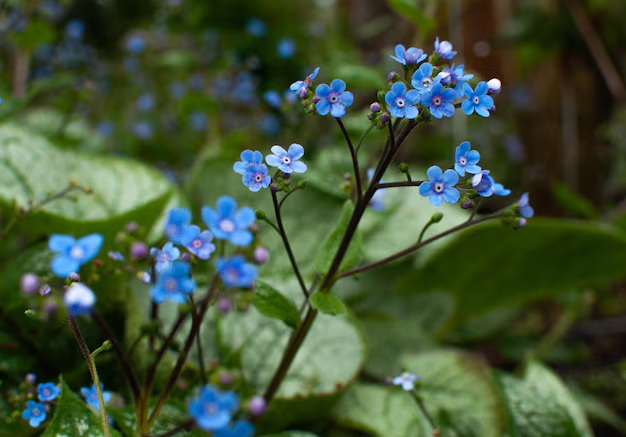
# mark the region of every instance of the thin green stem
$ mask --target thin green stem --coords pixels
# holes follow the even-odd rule
[[[94,361],[87,345],[77,323],[75,318],[71,315],[69,317],[69,323],[80,349],[86,360],[96,391],[99,405],[99,409],[101,418],[104,437],[110,437],[110,433],[109,429],[108,420],[105,408],[102,390]]]
[[[414,400],[422,413],[428,421],[433,431],[433,436],[440,436],[439,432],[436,425],[435,421],[426,409],[422,399],[414,389],[411,393],[411,396]]]
[[[279,235],[281,235],[281,231],[280,230],[270,219],[265,216],[261,217],[258,218],[271,226]],[[283,199],[284,201],[284,198]]]
[[[397,187],[414,187],[419,186],[425,181],[415,181],[410,180],[406,181],[402,181],[385,183],[381,183],[377,184],[376,189],[383,189]]]
[[[358,153],[361,147],[363,142],[367,136],[371,131],[374,127],[374,125],[370,125],[363,133],[360,138],[355,148],[356,152]]]
[[[357,201],[360,201],[363,195],[361,181],[360,169],[359,169],[357,153],[353,145],[349,135],[343,123],[340,118],[335,118],[343,134],[350,151],[353,166],[353,170],[355,177],[356,187]]]
[[[299,190],[300,189],[297,185],[296,187],[292,189],[283,196],[279,203],[279,209],[283,207],[282,206],[286,199],[293,193]],[[277,228],[275,229],[278,231],[279,231]]]
[[[471,214],[470,215],[467,221],[470,222],[472,221],[475,216],[478,212],[484,201],[484,197],[481,197],[476,203]]]

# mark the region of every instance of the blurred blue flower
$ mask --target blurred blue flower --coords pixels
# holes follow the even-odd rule
[[[279,109],[281,104],[281,97],[279,93],[277,91],[273,90],[269,90],[264,93],[263,98],[266,103],[271,107]]]
[[[511,193],[511,189],[505,189],[503,185],[494,181],[493,177],[489,176],[488,176],[492,184],[492,188],[493,194],[500,196],[507,196]]]
[[[239,403],[237,395],[233,392],[221,392],[211,385],[206,385],[201,390],[198,396],[190,401],[188,408],[188,413],[194,420],[199,428],[206,431],[216,431],[226,428],[230,422],[234,413],[239,408]]]
[[[202,91],[204,87],[205,81],[203,75],[200,73],[194,73],[188,78],[188,83],[191,89],[195,91]]]
[[[62,278],[66,278],[71,272],[78,272],[81,266],[94,258],[98,253],[103,243],[104,239],[102,235],[95,233],[86,236],[78,240],[69,235],[53,234],[50,238],[48,244],[50,250],[59,254],[51,261],[51,267],[54,274]]]
[[[255,430],[254,426],[249,422],[241,420],[237,420],[232,426],[218,430],[216,430],[213,434],[214,437],[253,437]]]
[[[47,417],[46,411],[46,407],[44,404],[34,401],[30,400],[26,402],[26,409],[22,411],[22,418],[29,421],[29,425],[34,428],[38,427]]]
[[[83,387],[81,389],[81,394],[85,399],[87,404],[92,407],[98,410],[100,409],[100,404],[99,404],[97,392],[95,384],[92,384],[91,388]],[[111,397],[111,392],[103,390],[103,383],[100,381],[100,385],[102,392],[103,401],[105,404],[110,401]]]
[[[37,387],[38,396],[39,400],[43,402],[55,400],[60,394],[60,390],[54,383],[50,382],[48,383],[40,383]]]
[[[433,84],[438,82],[438,79],[432,79],[433,70],[433,65],[427,62],[422,64],[413,74],[411,82],[413,86],[420,94],[424,94],[432,89]]]
[[[293,173],[303,173],[307,171],[307,165],[298,160],[304,155],[304,149],[300,144],[292,143],[287,151],[279,145],[276,145],[271,148],[272,154],[266,156],[265,160],[268,165],[279,168],[282,172],[290,174]]]
[[[454,115],[455,109],[453,103],[456,99],[457,95],[454,89],[448,88],[444,89],[441,83],[435,83],[430,91],[425,92],[422,96],[422,105],[429,108],[432,116],[438,119],[442,119],[442,116],[450,117]]]
[[[169,211],[165,227],[165,234],[170,241],[177,244],[183,244],[182,242],[188,239],[187,231],[192,219],[192,215],[190,209],[180,207],[178,208],[174,208]]]
[[[345,91],[346,85],[344,81],[339,79],[336,79],[331,82],[330,87],[326,84],[322,84],[318,85],[315,91],[316,97],[319,99],[316,104],[316,109],[319,114],[323,116],[329,113],[336,118],[342,117],[346,112],[346,108],[352,105],[354,98],[351,92]]]
[[[405,48],[402,44],[398,44],[395,48],[395,56],[391,56],[392,59],[398,62],[403,65],[407,66],[411,66],[416,65],[427,57],[424,53],[422,49],[412,47],[407,50]]]
[[[465,176],[465,172],[472,174],[476,174],[482,170],[480,166],[476,165],[480,159],[480,155],[478,151],[474,150],[470,150],[471,144],[467,141],[463,141],[460,145],[456,147],[454,168],[460,176]]]
[[[412,89],[407,92],[406,85],[402,82],[397,82],[392,85],[391,90],[386,93],[385,97],[385,101],[388,105],[390,114],[395,117],[400,118],[415,119],[419,113],[418,109],[414,106],[420,102],[420,96],[418,91]]]
[[[144,51],[145,47],[145,42],[143,38],[137,35],[131,35],[126,42],[126,50],[133,54],[138,54]]]
[[[170,87],[170,93],[171,97],[177,100],[182,98],[185,95],[186,91],[186,86],[184,83],[180,82],[174,82]]]
[[[209,259],[210,255],[215,251],[215,245],[211,243],[213,237],[209,230],[201,231],[199,227],[195,225],[190,225],[187,234],[187,238],[183,245],[198,258],[204,260]]]
[[[454,186],[458,183],[459,175],[453,170],[449,169],[442,173],[441,167],[435,166],[431,166],[427,171],[427,176],[430,181],[424,181],[419,187],[419,194],[425,197],[429,197],[429,203],[434,206],[438,206],[442,205],[443,201],[453,204],[459,200],[460,194],[458,190]]]
[[[532,218],[534,214],[534,210],[529,203],[529,193],[523,193],[520,198],[517,204],[519,213],[522,217],[527,218]]]
[[[142,95],[138,98],[136,103],[137,107],[140,111],[147,111],[151,110],[154,106],[154,97],[151,93],[147,93]]]
[[[258,273],[257,267],[251,263],[248,263],[244,257],[239,255],[235,255],[229,258],[218,258],[216,264],[216,268],[223,283],[228,287],[240,287],[244,288],[253,285]]]
[[[256,215],[253,209],[248,207],[243,207],[237,210],[237,204],[235,200],[229,196],[222,196],[217,200],[216,211],[206,205],[201,210],[202,219],[209,228],[215,238],[229,241],[233,244],[239,246],[248,246],[252,241],[254,235],[247,229],[256,221]]]
[[[307,88],[312,84],[320,69],[320,67],[316,67],[314,71],[303,80],[297,81],[291,84],[289,89],[295,92],[296,95],[300,95],[302,98],[302,90],[306,91]]]
[[[452,50],[452,46],[450,42],[444,41],[439,42],[439,38],[437,37],[434,43],[435,54],[441,58],[447,60],[451,59],[458,53]]]
[[[251,18],[247,20],[245,26],[246,32],[253,36],[259,37],[264,36],[267,32],[267,26],[265,22],[257,18]]]
[[[65,30],[65,34],[67,38],[74,40],[81,40],[84,35],[85,25],[83,21],[74,19],[67,23]]]
[[[294,56],[296,50],[296,46],[295,41],[291,38],[283,38],[278,42],[277,49],[277,53],[280,58],[284,59],[288,59]]]
[[[189,121],[191,129],[196,132],[203,131],[207,129],[209,119],[207,114],[205,112],[198,110],[194,110],[189,116]]]
[[[474,111],[479,115],[483,117],[489,117],[490,113],[489,111],[494,107],[494,101],[492,97],[487,94],[488,90],[488,86],[486,82],[482,81],[477,84],[475,90],[472,90],[472,88],[468,83],[464,83],[463,88],[464,94],[467,99],[462,102],[462,109],[466,115],[471,115]]]
[[[255,102],[256,98],[256,87],[257,85],[253,75],[247,72],[240,72],[235,78],[231,96],[234,102],[241,104],[250,104]]]
[[[113,122],[109,121],[102,121],[97,125],[96,129],[99,134],[105,137],[107,137],[111,136],[114,132],[115,126]]]
[[[95,305],[96,299],[94,292],[84,284],[78,282],[74,282],[66,289],[64,296],[64,304],[69,314],[75,317],[90,315],[93,311],[93,306]]]
[[[392,381],[393,385],[400,386],[406,391],[410,391],[414,390],[415,386],[415,382],[420,380],[420,377],[412,373],[404,372],[400,376],[394,377]]]
[[[153,134],[153,130],[151,124],[145,121],[141,121],[134,124],[132,128],[133,134],[138,138],[144,140],[152,138]]]
[[[172,241],[165,243],[161,250],[153,247],[150,251],[150,255],[156,262],[155,268],[157,272],[159,272],[168,268],[169,268],[172,262],[179,259],[180,255],[180,251],[174,244]],[[186,237],[186,233],[180,236],[182,237]]]
[[[183,303],[187,301],[187,296],[193,293],[196,287],[196,282],[190,277],[191,271],[189,264],[183,261],[175,261],[167,268],[161,270],[157,277],[157,281],[151,288],[151,297],[154,302],[159,304],[168,301],[176,303]]]

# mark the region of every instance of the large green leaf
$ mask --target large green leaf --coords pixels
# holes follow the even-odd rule
[[[293,302],[275,289],[262,281],[257,281],[253,298],[252,303],[257,310],[265,316],[281,320],[293,328],[297,328],[301,321],[299,311]]]
[[[122,229],[125,223],[134,220],[143,225],[147,230],[161,215],[174,190],[172,184],[154,170],[128,160],[92,156],[57,149],[45,138],[12,125],[1,125],[0,130],[0,205],[8,207],[14,200],[18,206],[26,208],[30,199],[38,202],[52,192],[57,192],[68,186],[70,179],[93,189],[93,195],[78,194],[79,201],[75,202],[68,197],[48,203],[39,211],[26,217],[18,226],[19,231],[32,237],[54,233],[70,233],[79,235],[98,231],[109,236]]]
[[[562,437],[587,437],[593,435],[590,429],[583,411],[581,407],[556,375],[540,364],[535,362],[530,362],[527,367],[523,378],[519,379],[504,374],[499,378],[504,394],[510,417],[510,432],[513,437],[532,437],[539,436]]]
[[[42,437],[57,437],[61,436],[74,437],[88,436],[89,437],[99,437],[103,436],[102,425],[99,415],[95,413],[69,388],[65,382],[61,378],[61,392],[54,416],[48,425]],[[115,430],[111,429],[111,436],[120,436]]]
[[[348,427],[371,433],[378,437],[429,437],[433,436],[433,431],[426,418],[421,412],[409,393],[407,393],[396,387],[384,387],[368,384],[358,383],[349,389],[334,408],[332,414],[334,419],[342,425]]]
[[[607,284],[626,277],[626,235],[609,227],[601,227],[588,224],[552,219],[530,219],[526,227],[515,231],[496,223],[481,225],[458,234],[443,247],[427,259],[416,272],[408,274],[403,281],[402,288],[417,286],[421,289],[445,291],[454,295],[459,316],[465,318],[484,313],[502,306],[524,303],[542,297],[551,297],[576,289]]]
[[[403,368],[421,377],[420,392],[427,410],[434,419],[441,431],[441,435],[453,435],[461,437],[502,437],[505,424],[505,413],[500,392],[487,364],[477,356],[462,352],[439,350],[404,357],[401,362]]]
[[[346,232],[354,210],[351,201],[345,201],[339,220],[336,226],[330,233],[320,247],[317,255],[316,262],[317,269],[322,273],[326,274],[330,268],[340,245]],[[356,231],[352,239],[351,239],[347,250],[339,267],[339,272],[348,270],[357,264],[361,255],[361,237],[360,232]]]

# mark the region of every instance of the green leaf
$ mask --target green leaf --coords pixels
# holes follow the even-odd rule
[[[353,212],[353,207],[351,201],[345,201],[338,223],[319,248],[316,260],[316,265],[318,270],[323,273],[327,273],[330,268],[337,251],[346,232]],[[339,268],[339,272],[346,271],[353,267],[359,262],[361,254],[361,237],[358,230],[351,241]]]
[[[589,437],[593,435],[590,429],[582,409],[559,378],[541,364],[534,362],[529,362],[525,371],[524,377],[520,379],[507,375],[503,375],[499,378],[505,398],[510,418],[511,433],[516,437],[531,437],[540,436],[563,437]]]
[[[57,437],[61,436],[74,437],[86,436],[93,437],[100,437],[104,435],[102,429],[102,424],[99,416],[91,409],[69,388],[61,377],[61,394],[54,415],[42,437]],[[119,436],[116,430],[110,429],[111,436]]]
[[[111,237],[130,221],[135,220],[148,230],[161,215],[168,201],[174,193],[174,188],[168,180],[150,168],[126,159],[118,159],[85,155],[74,151],[59,150],[43,137],[11,125],[1,125],[0,130],[0,206],[9,207],[14,200],[19,207],[28,207],[30,198],[39,203],[49,194],[57,192],[67,187],[71,178],[81,185],[93,188],[93,195],[71,193],[79,198],[76,202],[68,197],[48,203],[40,210],[24,218],[14,230],[32,237],[53,233],[68,233],[76,235],[99,232]]]
[[[434,19],[422,11],[427,9],[423,1],[415,0],[388,0],[389,6],[398,14],[412,21],[421,31],[426,32],[433,27],[435,23]],[[432,1],[428,1],[427,3],[432,3]]]
[[[564,184],[560,182],[553,182],[551,185],[552,192],[556,200],[565,211],[577,217],[591,219],[599,217],[599,212],[592,202],[580,194],[574,191]]]
[[[267,284],[261,281],[257,281],[252,304],[264,316],[276,319],[281,320],[291,327],[296,328],[300,325],[301,319],[299,311],[295,304],[289,299]]]
[[[608,284],[626,277],[626,235],[612,228],[555,219],[532,219],[524,229],[513,230],[496,223],[481,225],[462,232],[426,260],[417,271],[406,275],[399,286],[414,288],[417,283],[421,289],[449,292],[454,296],[459,317],[468,318],[491,311],[496,308],[524,303],[544,297],[553,297],[577,289]]]
[[[342,78],[348,85],[352,89],[356,88],[379,89],[384,88],[386,82],[385,75],[373,68],[355,63],[351,64],[345,62],[338,65],[335,69],[337,76]]]
[[[440,429],[442,435],[476,436],[487,437],[502,437],[505,424],[505,413],[498,387],[487,364],[478,356],[450,350],[438,350],[403,357],[401,363],[404,369],[421,377],[420,392],[427,410]]]
[[[338,298],[331,294],[327,292],[317,292],[311,297],[310,301],[313,307],[320,311],[321,313],[334,316],[337,315],[344,314],[346,311],[345,305]]]
[[[421,412],[409,393],[394,387],[384,387],[368,384],[359,383],[352,386],[345,394],[333,410],[332,417],[343,426],[371,433],[378,437],[429,437],[433,436],[433,431],[426,418]]]

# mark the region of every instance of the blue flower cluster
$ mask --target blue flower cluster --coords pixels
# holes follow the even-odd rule
[[[29,425],[34,428],[38,427],[47,417],[48,406],[44,403],[54,401],[60,394],[60,388],[51,382],[48,383],[40,383],[37,387],[37,394],[40,402],[30,400],[26,402],[26,407],[22,412],[22,418],[29,421]]]
[[[250,423],[242,420],[238,420],[232,423],[234,414],[239,408],[239,400],[236,394],[230,391],[222,392],[210,385],[206,385],[200,391],[197,397],[191,400],[188,407],[188,413],[194,420],[199,428],[206,431],[211,431],[213,436],[218,437],[252,437],[255,431],[254,426]]]
[[[241,161],[236,162],[233,166],[234,171],[242,176],[242,183],[248,187],[250,191],[256,192],[263,188],[267,188],[272,181],[267,165],[276,167],[285,175],[289,175],[292,173],[303,173],[307,171],[307,165],[300,161],[304,154],[304,148],[299,144],[294,143],[286,150],[277,144],[271,148],[272,154],[265,156],[266,166],[263,162],[263,156],[260,151],[246,150],[240,154]]]
[[[91,388],[85,387],[81,387],[81,394],[85,399],[86,403],[97,410],[101,409],[100,408],[97,392],[95,384],[92,384]],[[111,392],[102,390],[104,387],[102,382],[100,382],[100,388],[101,386],[103,400],[105,404],[110,401],[111,397]]]

